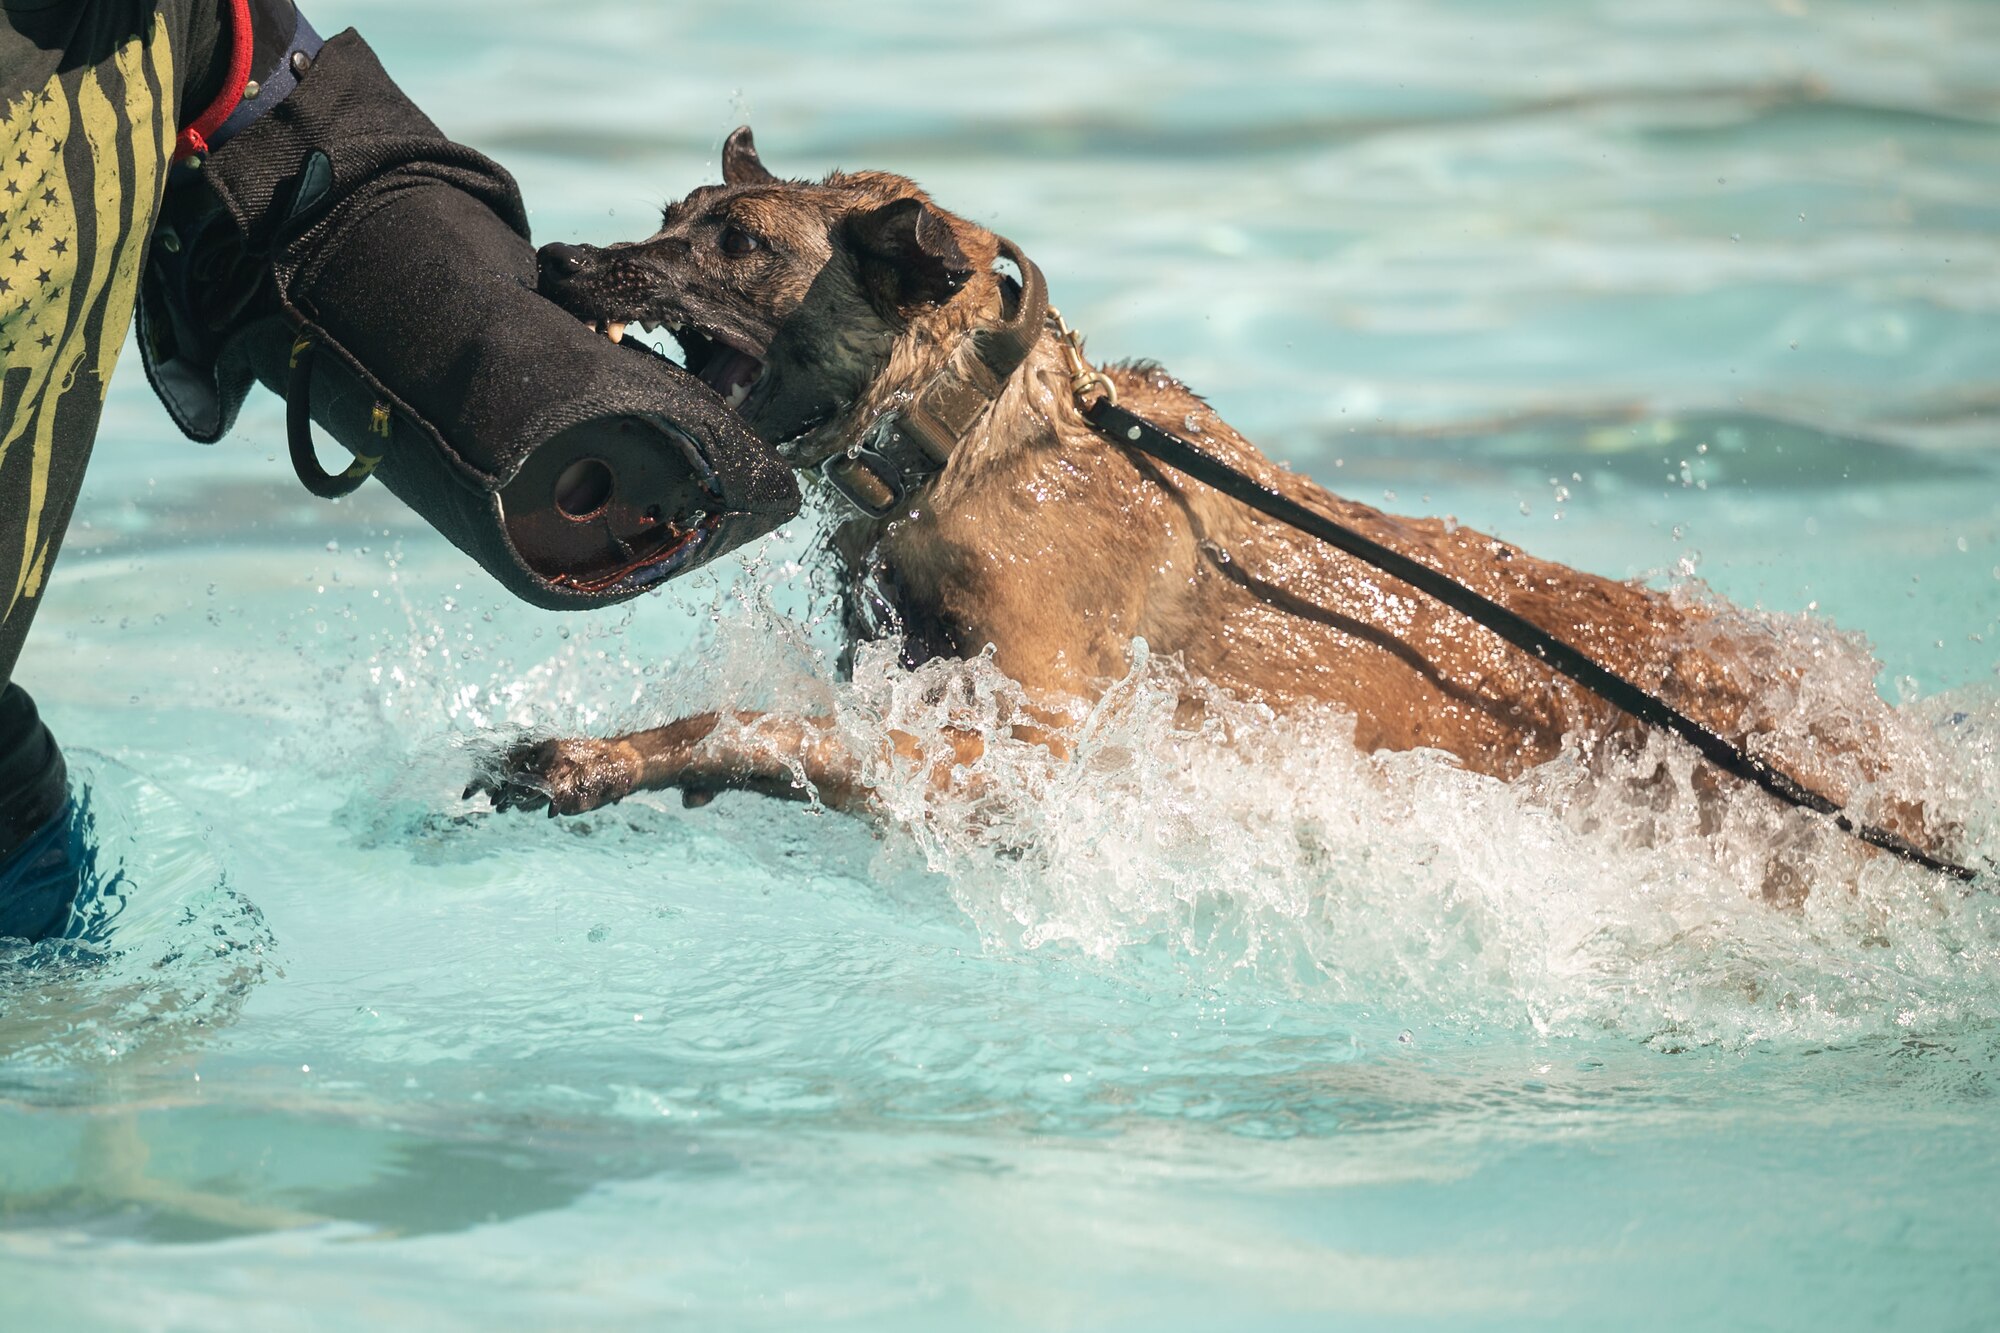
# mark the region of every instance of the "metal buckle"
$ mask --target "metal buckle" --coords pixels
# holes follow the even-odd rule
[[[1058,309],[1049,305],[1047,315],[1056,328],[1060,347],[1071,375],[1072,394],[1081,406],[1092,392],[1100,393],[1105,401],[1113,406],[1117,405],[1118,397],[1116,386],[1108,377],[1090,365],[1084,355],[1081,336],[1067,325]]]
[[[838,492],[865,515],[876,519],[888,518],[908,497],[908,487],[902,471],[873,446],[885,443],[895,431],[896,414],[888,413],[878,420],[863,439],[847,450],[829,456],[820,466],[821,475]],[[879,503],[863,495],[852,478],[857,470],[866,472],[890,497]]]

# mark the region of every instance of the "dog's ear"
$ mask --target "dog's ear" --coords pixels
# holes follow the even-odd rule
[[[722,150],[722,172],[725,185],[739,185],[772,183],[778,179],[760,161],[750,126],[740,126],[728,136]]]
[[[891,316],[916,304],[940,304],[958,291],[973,274],[973,266],[940,213],[919,199],[907,197],[851,217],[844,223],[848,241],[855,255],[867,293],[880,312]]]

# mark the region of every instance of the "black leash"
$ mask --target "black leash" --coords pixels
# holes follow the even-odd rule
[[[1194,447],[1190,442],[1121,407],[1107,394],[1082,411],[1087,422],[1106,438],[1143,453],[1271,517],[1330,544],[1453,608],[1633,717],[1682,737],[1715,766],[1790,804],[1831,818],[1839,829],[1908,862],[1968,882],[1977,876],[1973,869],[1931,855],[1891,831],[1853,821],[1841,807],[1585,655],[1556,636],[1448,576],[1301,505]]]

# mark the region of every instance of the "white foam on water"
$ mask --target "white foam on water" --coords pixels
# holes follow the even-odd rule
[[[1191,729],[1175,722],[1184,692],[1200,688],[1138,643],[1133,670],[1063,728],[1067,759],[1012,731],[1034,721],[1021,690],[986,657],[902,670],[889,644],[863,646],[850,684],[797,677],[774,686],[768,645],[760,695],[801,698],[800,714],[832,712],[855,752],[871,756],[893,839],[910,838],[992,948],[1067,951],[1115,967],[1165,951],[1202,984],[1271,988],[1296,996],[1419,1008],[1440,1021],[1524,1028],[1557,1036],[1609,1029],[1669,1048],[1702,1043],[1823,1042],[2000,1016],[2000,901],[1991,894],[1869,852],[1824,822],[1732,781],[1706,811],[1695,793],[1696,755],[1680,742],[1656,736],[1635,754],[1587,756],[1583,743],[1512,784],[1465,771],[1442,752],[1362,754],[1352,743],[1352,721],[1331,712],[1288,718],[1208,693],[1203,721]],[[1776,752],[1814,746],[1865,817],[1891,796],[1919,802],[1962,857],[1994,849],[2000,705],[1988,692],[1895,710],[1886,736],[1867,733],[1874,669],[1864,643],[1811,618],[1728,612],[1719,627],[1776,658],[1817,659],[1804,683],[1789,686],[1774,672],[1766,699]],[[984,736],[985,756],[940,786],[930,765],[886,760],[892,730],[948,755],[947,728]],[[720,629],[721,659],[742,673],[768,638],[769,609]],[[1823,741],[1865,737],[1893,774],[1876,790]],[[1792,868],[1812,889],[1801,907],[1768,903],[1763,887],[1774,863]]]
[[[838,680],[830,589],[803,530],[724,575],[704,574],[664,598],[493,657],[440,664],[432,645],[463,630],[412,604],[409,636],[385,635],[345,670],[376,699],[370,735],[328,723],[329,765],[387,767],[353,812],[364,843],[404,838],[409,812],[449,810],[477,758],[522,732],[607,735],[709,710],[747,708],[835,720],[887,808],[880,891],[949,894],[991,949],[1063,954],[1120,973],[1238,991],[1395,1010],[1422,1020],[1570,1036],[1603,1031],[1673,1049],[1692,1044],[1814,1043],[1927,1032],[2000,1016],[2000,897],[1945,878],[1868,851],[1824,822],[1725,777],[1719,800],[1696,796],[1697,755],[1681,742],[1656,736],[1635,754],[1593,750],[1582,742],[1512,784],[1468,772],[1442,752],[1360,753],[1350,720],[1330,711],[1285,717],[1208,692],[1139,643],[1133,670],[1063,728],[1064,760],[1012,730],[1030,719],[1022,691],[986,657],[903,670],[888,642],[860,647],[850,681]],[[2000,697],[1984,686],[1883,710],[1868,644],[1815,616],[1742,611],[1719,604],[1706,632],[1729,637],[1761,674],[1769,754],[1813,757],[1816,780],[1848,792],[1855,813],[1874,822],[1892,800],[1919,803],[1942,852],[1984,870],[2000,842]],[[941,788],[926,765],[887,761],[893,731],[948,754],[947,728],[984,736],[985,756]],[[1811,888],[1801,906],[1772,905],[1763,891],[1776,866]],[[1175,720],[1187,691],[1205,693],[1203,720],[1191,729]],[[934,886],[902,883],[912,848],[934,876]],[[1888,775],[1871,785],[1853,758],[1864,750]],[[695,628],[663,640],[658,625],[672,613]],[[1693,583],[1673,595],[1713,600]],[[1811,665],[1795,683],[1781,664]]]

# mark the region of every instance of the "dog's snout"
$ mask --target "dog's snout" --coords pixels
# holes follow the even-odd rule
[[[587,247],[558,242],[553,242],[540,248],[536,255],[540,283],[545,289],[573,277],[583,269],[590,253]]]

